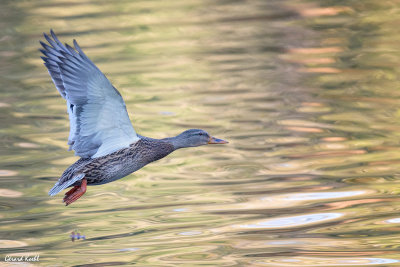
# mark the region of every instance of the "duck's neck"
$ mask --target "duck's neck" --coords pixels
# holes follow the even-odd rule
[[[165,141],[173,145],[175,151],[176,150],[182,148],[188,147],[183,143],[181,138],[179,138],[179,134],[178,136],[172,137],[170,137],[162,139],[161,140]]]

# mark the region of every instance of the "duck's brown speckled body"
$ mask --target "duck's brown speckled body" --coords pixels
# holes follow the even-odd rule
[[[124,102],[121,95],[105,76],[84,53],[74,39],[74,48],[60,42],[52,30],[50,36],[43,34],[48,43],[40,42],[44,49],[40,50],[44,55],[43,60],[56,87],[67,103],[67,109],[70,120],[70,133],[68,141],[71,150],[75,150],[75,154],[81,158],[65,170],[61,177],[48,194],[52,196],[69,187],[74,187],[65,194],[64,202],[68,205],[80,198],[86,191],[86,185],[99,185],[114,181],[138,170],[147,164],[162,158],[179,148],[192,147],[209,144],[224,144],[226,141],[212,137],[205,131],[196,129],[187,130],[175,137],[160,139],[153,139],[138,135],[131,124]]]
[[[139,141],[133,144],[128,147],[99,158],[81,158],[64,171],[59,181],[63,183],[82,173],[84,174],[87,181],[87,185],[99,185],[111,182],[124,177],[140,169],[151,162],[158,160],[166,156],[175,150],[174,146],[167,140],[159,139],[154,139],[145,137],[141,137]],[[70,186],[75,186],[80,185],[80,181],[79,181]]]

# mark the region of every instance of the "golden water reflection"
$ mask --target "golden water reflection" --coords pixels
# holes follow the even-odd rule
[[[336,219],[344,215],[338,213],[312,213],[314,214],[301,215],[290,217],[277,218],[264,220],[265,221],[258,221],[248,224],[240,225],[235,227],[256,229],[261,228],[279,228],[277,229],[292,227],[302,226],[315,223],[323,222],[329,220]]]
[[[399,134],[400,130],[399,35],[397,24],[400,14],[395,1],[267,1],[174,1],[118,1],[88,2],[51,0],[47,1],[0,1],[0,34],[0,147],[0,249],[3,254],[39,253],[39,266],[115,266],[119,265],[156,266],[395,266],[399,264],[400,158]],[[229,145],[181,150],[119,181],[90,189],[77,203],[66,208],[61,203],[62,195],[50,198],[47,193],[64,169],[77,159],[67,148],[68,120],[64,102],[59,96],[39,58],[38,41],[52,27],[64,43],[76,38],[87,54],[106,74],[123,96],[136,131],[149,137],[162,138],[180,133],[187,128],[203,128],[216,136],[229,140]],[[86,235],[86,240],[70,241],[72,231]]]
[[[359,258],[355,257],[343,258],[330,258],[308,257],[297,257],[292,259],[275,259],[277,260],[272,259],[264,261],[257,261],[253,262],[257,265],[264,266],[272,266],[324,266],[363,266],[389,264],[400,262],[398,260],[382,258]]]

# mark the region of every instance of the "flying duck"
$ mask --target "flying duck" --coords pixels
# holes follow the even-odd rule
[[[140,169],[151,162],[161,159],[177,149],[212,144],[227,144],[227,141],[210,136],[206,131],[198,129],[189,129],[174,137],[159,139],[155,139],[139,135],[135,132],[128,115],[124,101],[121,95],[105,76],[85,54],[74,39],[73,42],[74,48],[67,44],[63,45],[51,29],[50,36],[44,32],[44,36],[48,43],[40,42],[43,48],[39,50],[43,53],[42,59],[59,93],[66,100],[70,123],[70,131],[68,140],[69,150],[73,150],[80,159],[66,169],[49,193],[52,197],[67,188],[72,187],[64,196],[63,202],[68,205],[79,199],[86,191],[87,185],[100,185],[120,179]]]

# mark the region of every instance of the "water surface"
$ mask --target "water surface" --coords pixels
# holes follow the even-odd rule
[[[71,1],[54,0],[50,1],[0,1],[0,256],[11,255],[40,255],[40,261],[29,266],[318,266],[395,266],[399,264],[400,214],[400,149],[399,32],[400,6],[398,1],[307,1],[303,0],[271,1],[199,1]],[[121,92],[136,131],[145,136],[160,138],[175,135],[188,128],[202,128],[216,136],[231,141],[227,146],[209,146],[181,150],[117,182],[89,188],[85,196],[69,207],[61,205],[62,196],[48,197],[47,193],[64,169],[78,159],[66,148],[69,129],[64,100],[58,95],[39,57],[38,41],[51,27],[63,42],[77,39],[84,50]],[[85,235],[87,240],[69,240],[72,231]]]

